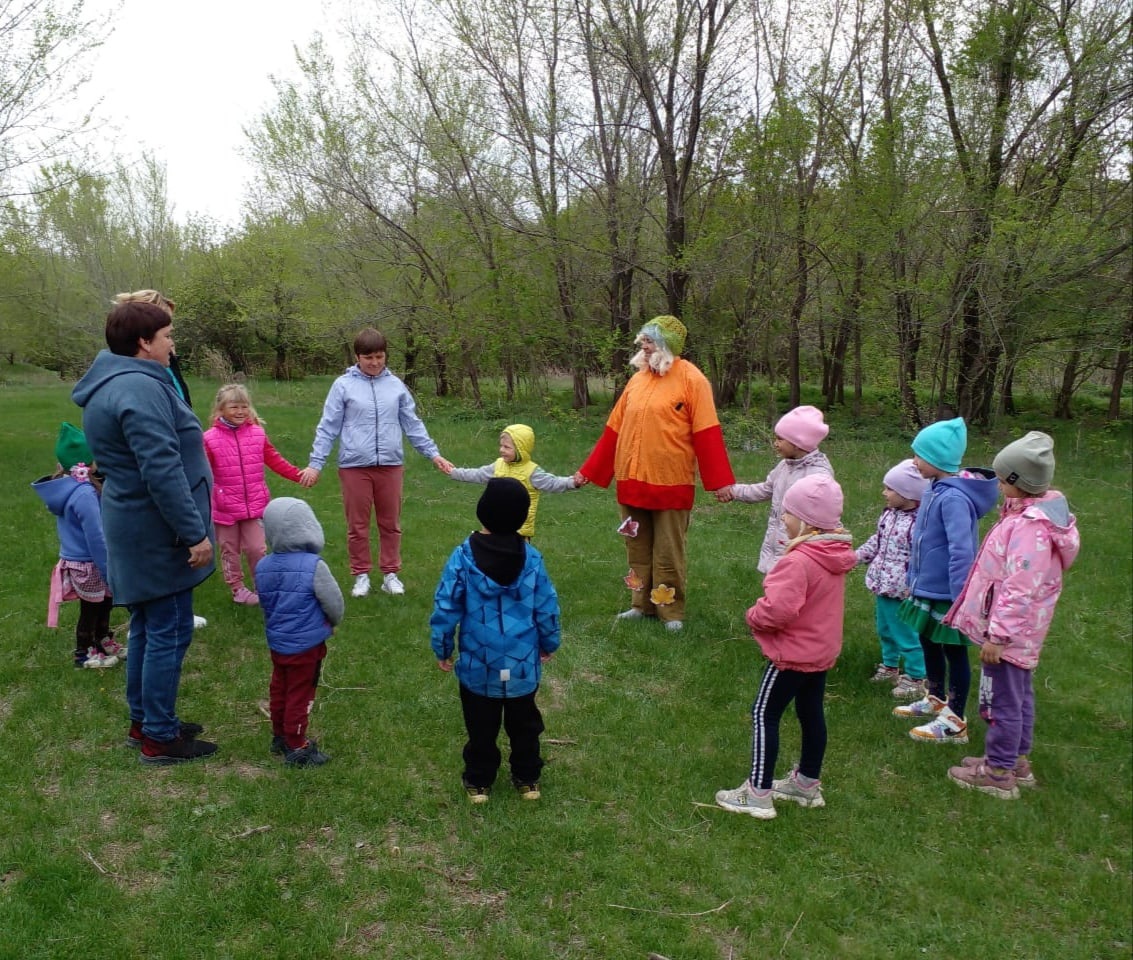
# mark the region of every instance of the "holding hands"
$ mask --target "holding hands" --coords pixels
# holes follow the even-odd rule
[[[440,472],[441,472],[449,476],[454,468],[453,464],[442,456],[438,454],[438,455],[432,458],[432,462]]]
[[[727,503],[732,501],[734,497],[732,486],[728,486],[717,489],[713,493],[717,501],[721,503]]]
[[[313,467],[308,466],[299,471],[299,484],[305,488],[313,487],[317,483],[320,476],[320,470]]]
[[[574,484],[576,489],[585,486],[590,482],[588,478],[576,471],[573,475]]]

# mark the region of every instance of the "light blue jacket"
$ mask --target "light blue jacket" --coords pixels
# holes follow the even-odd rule
[[[355,364],[333,382],[326,399],[309,459],[309,466],[322,471],[337,438],[339,445],[337,464],[340,468],[379,466],[401,466],[404,461],[402,436],[407,437],[414,449],[431,460],[440,452],[416,412],[414,399],[402,381],[385,368],[376,378],[363,374]]]

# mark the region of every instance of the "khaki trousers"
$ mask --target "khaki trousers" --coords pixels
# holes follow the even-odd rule
[[[637,536],[625,538],[628,564],[644,585],[641,590],[634,591],[632,606],[647,616],[657,616],[661,621],[685,620],[685,594],[687,579],[687,533],[691,510],[648,510],[619,504],[622,520],[630,517],[638,523]],[[675,590],[673,602],[666,605],[655,605],[650,598],[651,590],[663,584]]]

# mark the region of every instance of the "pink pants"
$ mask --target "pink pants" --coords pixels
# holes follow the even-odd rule
[[[215,525],[216,539],[220,550],[222,573],[224,579],[233,592],[245,586],[241,561],[241,555],[246,559],[254,584],[254,574],[256,566],[266,553],[266,546],[262,520],[258,519],[242,520],[230,525]]]
[[[340,468],[339,473],[348,538],[348,551],[351,575],[370,573],[372,568],[370,537],[372,513],[376,513],[379,541],[379,567],[382,574],[399,572],[401,565],[400,549],[402,533],[400,526],[400,517],[404,470],[404,466],[374,466],[374,467]]]

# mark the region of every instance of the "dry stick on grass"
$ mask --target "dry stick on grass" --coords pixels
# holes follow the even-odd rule
[[[785,939],[779,954],[781,956],[783,955],[788,945],[805,912],[801,912]]]
[[[609,903],[606,905],[612,908],[676,918],[695,918],[721,912],[733,902],[733,897],[714,908],[698,912],[677,912],[663,911],[645,908]]]
[[[559,739],[553,738],[546,738],[542,741],[547,744],[556,745],[577,745],[578,741],[574,739],[564,738]]]
[[[85,857],[101,874],[109,876],[118,876],[105,869],[87,850],[82,850],[82,852]]]
[[[268,832],[273,828],[269,825],[264,825],[262,826],[250,828],[240,833],[231,836],[227,839],[233,840],[240,839],[244,839],[253,835]]]

